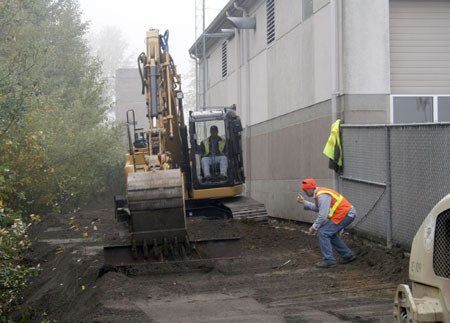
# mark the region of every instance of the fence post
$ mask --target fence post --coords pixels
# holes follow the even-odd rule
[[[392,249],[392,201],[391,168],[391,135],[390,131],[391,127],[390,128],[387,124],[385,128],[386,130],[386,182],[387,204],[387,215],[388,219],[387,224],[387,231],[386,244],[388,249]]]

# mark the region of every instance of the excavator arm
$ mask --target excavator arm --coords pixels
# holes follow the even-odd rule
[[[157,29],[149,29],[146,35],[146,53],[141,53],[138,58],[138,63],[149,121],[147,135],[148,147],[143,149],[129,148],[133,158],[127,155],[126,175],[126,198],[128,221],[130,228],[130,245],[105,247],[105,263],[120,264],[124,259],[123,254],[131,254],[134,260],[156,258],[161,260],[176,255],[184,258],[189,247],[189,242],[186,225],[185,212],[184,181],[180,167],[184,160],[180,130],[183,120],[181,86],[180,76],[176,73],[176,68],[168,51],[168,32],[161,36]],[[135,163],[132,168],[129,163]]]

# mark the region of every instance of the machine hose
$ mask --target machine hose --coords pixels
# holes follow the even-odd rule
[[[168,43],[169,37],[169,30],[166,30],[164,34],[165,35],[160,35],[159,39],[160,37],[161,48],[163,51],[164,52],[169,52],[169,47]]]
[[[137,58],[139,73],[141,78],[142,88],[142,95],[146,94],[145,93],[145,81],[146,75],[143,74],[146,74],[145,70],[143,71],[145,64],[147,60],[146,54],[143,52],[138,56],[138,60]]]

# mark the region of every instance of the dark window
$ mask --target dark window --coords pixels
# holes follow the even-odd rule
[[[438,97],[438,121],[441,122],[450,122],[450,97]]]
[[[433,97],[393,97],[393,123],[420,123],[433,122]]]
[[[267,0],[266,4],[267,22],[267,43],[268,45],[272,43],[275,39],[275,1],[273,0]]]

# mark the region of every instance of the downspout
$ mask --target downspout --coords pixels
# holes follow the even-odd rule
[[[199,109],[199,94],[198,96],[199,90],[199,84],[198,80],[199,74],[199,61],[197,57],[198,53],[197,55],[193,55],[192,53],[189,53],[191,59],[195,60],[195,93],[196,97],[195,102],[195,111],[198,111]],[[197,46],[196,47],[197,49]]]
[[[341,14],[342,4],[340,0],[331,0],[330,2],[332,15],[331,20],[331,74],[332,78],[331,93],[331,112],[332,122],[337,121],[338,105],[337,100],[339,95],[341,94],[340,78],[341,76],[340,69],[341,63],[340,65],[341,55],[340,56],[341,49]]]
[[[342,4],[341,0],[330,0],[331,12],[331,115],[332,123],[338,119],[338,97],[341,93],[341,75],[340,71],[341,63],[341,48],[342,8]],[[340,184],[338,174],[334,172],[333,181],[333,186],[340,192]]]
[[[239,72],[238,77],[237,83],[238,89],[238,100],[241,112],[242,114],[243,110],[242,89],[242,76],[243,56],[243,52],[245,44],[244,45],[245,39],[245,29],[241,35],[241,30],[235,27],[235,34],[240,36],[236,40],[236,49],[237,67]],[[233,3],[235,9],[241,11],[244,17],[247,16],[247,11],[243,8],[237,5],[237,1]],[[248,113],[246,109],[246,118]]]
[[[246,126],[245,124],[246,132],[246,157],[247,161],[246,164],[246,179],[247,177],[245,195],[247,196],[251,196],[251,128],[251,122],[250,99],[250,79],[249,56],[249,38],[248,31],[244,31],[242,37],[243,39],[242,44],[244,56],[244,60],[246,65],[245,76],[245,80],[246,92],[245,96],[246,114]],[[243,8],[237,5],[237,2],[234,2],[235,9],[240,11],[243,13],[243,17],[248,17],[248,12]],[[242,87],[240,84],[240,92],[238,93],[242,93]]]
[[[238,28],[234,28],[235,42],[236,43],[235,48],[235,53],[236,61],[235,65],[236,73],[236,93],[237,95],[236,102],[238,109],[238,115],[241,115],[242,109],[242,88],[241,90],[242,82],[241,78],[242,76],[241,70],[242,62],[242,54],[241,56],[242,50],[241,45],[242,39],[240,31]],[[228,18],[229,14],[227,10],[226,15]]]
[[[239,108],[239,114],[241,113],[242,109],[242,79],[241,81],[242,76],[241,65],[242,67],[241,42],[241,34],[239,29],[235,27],[235,37],[236,45],[235,49],[236,61],[236,73],[237,80],[236,85],[237,101],[237,105]]]
[[[205,22],[205,0],[203,0],[202,3],[202,10],[203,14],[202,21],[202,51],[203,71],[203,93],[202,106],[206,108],[206,100],[207,80],[206,59],[206,42],[205,27],[206,29]]]

